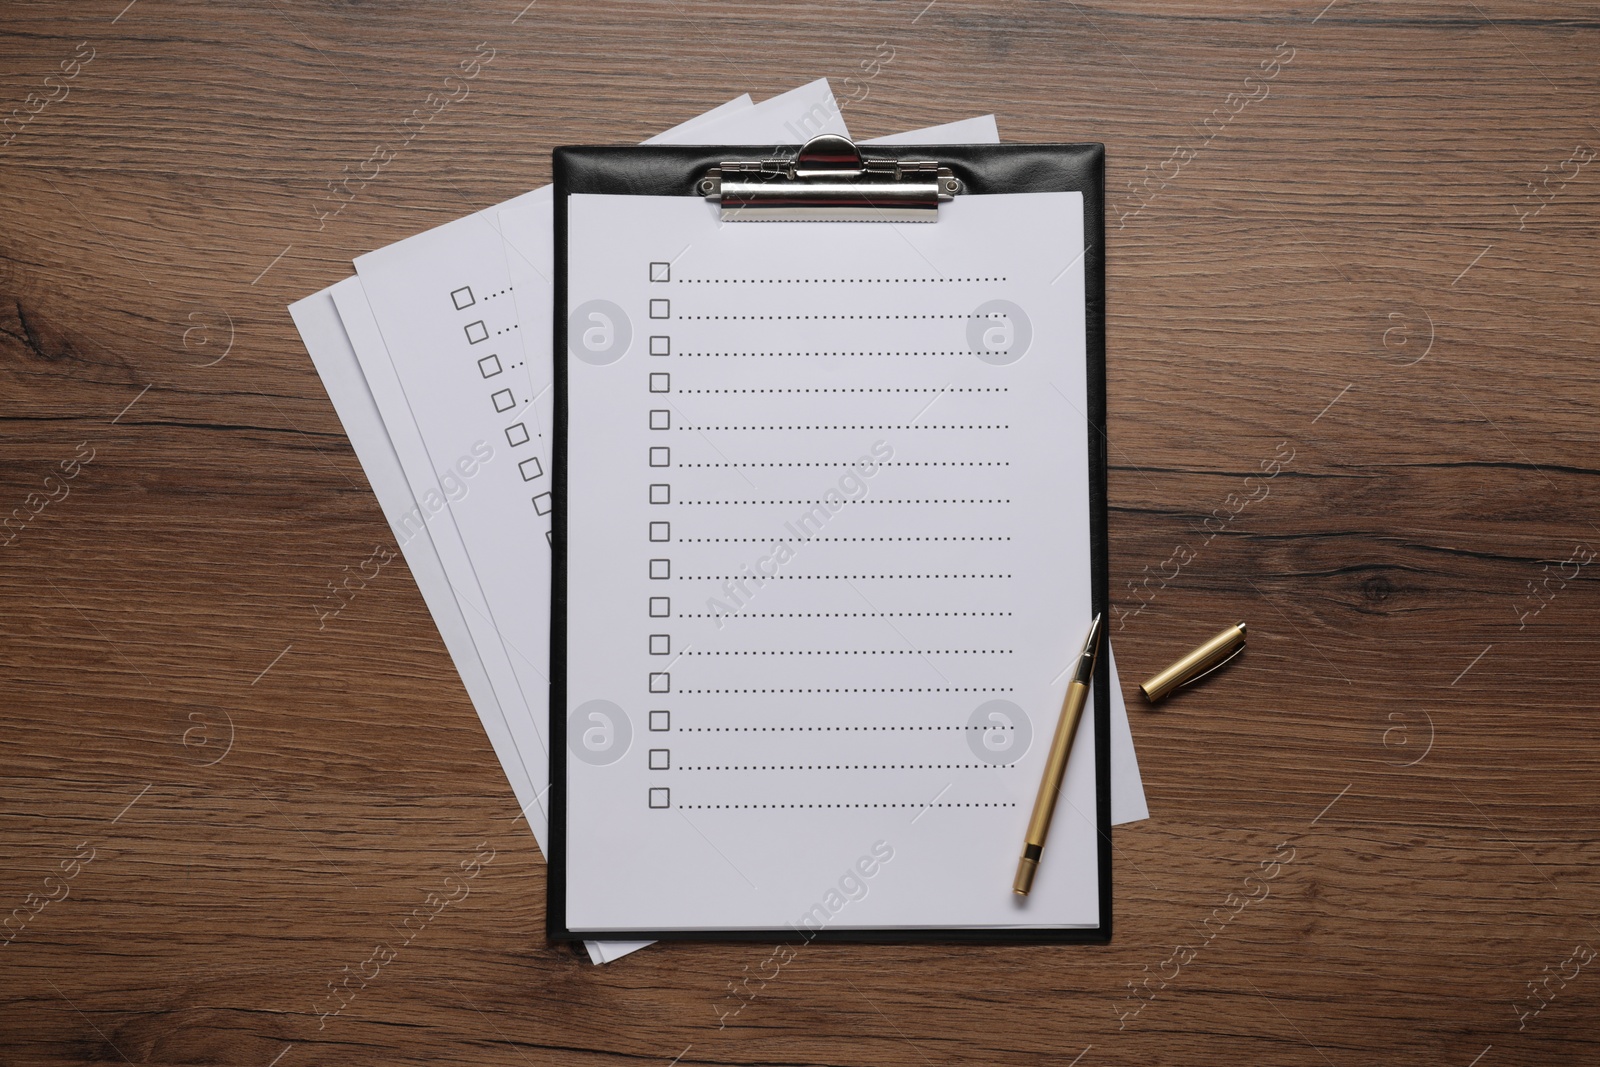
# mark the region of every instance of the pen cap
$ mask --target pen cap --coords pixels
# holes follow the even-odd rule
[[[1226,662],[1243,649],[1246,639],[1246,624],[1242,622],[1227,628],[1139,686],[1147,700],[1154,704],[1165,698],[1178,688],[1195,680]]]

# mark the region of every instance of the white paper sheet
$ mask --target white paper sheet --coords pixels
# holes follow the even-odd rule
[[[527,774],[456,595],[447,576],[429,522],[443,507],[428,515],[413,494],[378,407],[363,374],[329,288],[291,305],[289,310],[400,547],[510,783],[520,807],[527,809],[537,793]]]
[[[999,144],[998,130],[994,115],[985,115],[867,140],[862,144],[903,145],[972,144]]]
[[[1131,730],[1128,712],[1110,641],[1107,637],[1105,646],[1112,685],[1111,698],[1112,724],[1110,741],[1112,812],[1112,825],[1121,825],[1150,818]]]
[[[798,926],[837,873],[875,856],[877,879],[834,927],[1084,926],[1099,923],[1093,717],[1084,718],[1034,894],[1019,899],[1009,887],[1072,655],[1091,617],[1086,403],[1082,195],[1046,193],[956,198],[932,226],[831,223],[720,225],[713,207],[686,197],[574,195],[569,202],[568,500],[567,907],[570,928],[593,932]]]
[[[450,577],[451,587],[529,781],[536,784],[528,801],[520,801],[542,851],[546,827],[543,800],[547,778],[538,778],[534,769],[547,766],[543,722],[535,719],[536,711],[522,692],[508,652],[490,615],[486,596],[472,566],[450,505],[488,492],[489,476],[513,462],[508,449],[486,426],[474,438],[459,442],[461,449],[453,458],[441,455],[436,466],[415,422],[396,415],[405,408],[405,397],[391,363],[381,358],[366,358],[362,365],[364,379],[378,410],[391,413],[385,420],[389,438],[418,507],[397,526],[397,537],[407,537],[420,519],[425,520],[444,573]],[[332,297],[357,356],[384,351],[379,331],[358,279],[351,278],[332,287]]]

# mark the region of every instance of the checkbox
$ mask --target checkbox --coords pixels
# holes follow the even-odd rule
[[[652,505],[670,504],[670,485],[665,483],[652,483],[649,488],[649,500]]]
[[[649,615],[653,618],[662,618],[671,617],[670,597],[650,597],[649,602]]]
[[[670,467],[670,446],[654,446],[649,449],[649,466],[654,467]]]
[[[649,392],[654,393],[670,393],[670,374],[666,372],[654,372],[649,375]]]
[[[530,439],[529,433],[524,423],[519,422],[507,428],[505,432],[509,444],[513,447],[527,443]]]
[[[650,430],[666,430],[670,428],[670,409],[651,409],[649,417]]]
[[[670,692],[670,672],[649,672],[649,692],[657,694]]]
[[[665,770],[670,769],[670,749],[649,749],[649,770]]]
[[[493,393],[491,399],[497,412],[503,412],[508,410],[515,406],[515,401],[510,389],[503,389]]]
[[[666,282],[670,281],[670,263],[666,262],[651,262],[649,265],[649,278],[651,282]]]
[[[670,655],[670,635],[662,634],[652,634],[649,638],[649,651],[651,655]]]
[[[652,319],[666,319],[670,318],[670,300],[662,298],[650,299],[649,306],[649,317]]]
[[[545,535],[547,539],[547,545],[553,548],[553,531],[547,530]]]
[[[479,360],[478,364],[482,377],[486,379],[501,374],[503,369],[497,355],[492,354]]]
[[[649,560],[649,578],[655,580],[670,579],[670,559],[658,558]]]
[[[481,319],[466,326],[464,330],[469,343],[474,344],[480,343],[488,338],[489,332],[485,324]]]
[[[665,809],[670,808],[670,789],[665,787],[650,787],[649,792],[649,808],[654,809]]]
[[[650,356],[669,356],[671,351],[670,337],[663,335],[652,335],[649,340]]]
[[[553,506],[551,493],[547,492],[536,495],[532,499],[532,503],[538,515],[546,515],[551,511]]]
[[[649,523],[649,541],[654,542],[667,542],[671,540],[670,533],[670,523],[665,521],[654,521]]]
[[[653,732],[665,732],[670,730],[670,710],[652,710],[649,715],[649,730]]]
[[[530,481],[542,475],[542,467],[537,457],[531,457],[519,463],[519,471],[524,481]]]
[[[471,306],[476,302],[470,287],[462,287],[451,292],[451,298],[456,309],[460,310]]]

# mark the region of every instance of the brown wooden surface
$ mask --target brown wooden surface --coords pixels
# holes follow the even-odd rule
[[[1560,165],[1600,143],[1600,26],[1593,4],[1525,2],[1180,4],[955,1],[777,5],[508,2],[370,4],[91,0],[0,8],[0,113],[56,95],[0,152],[0,513],[50,502],[0,550],[0,911],[48,903],[0,952],[0,1062],[24,1064],[861,1064],[1571,1064],[1600,1062],[1600,943],[1597,567],[1558,564],[1600,550],[1596,274],[1600,261],[1600,163]],[[1158,712],[1131,711],[1153,818],[1116,831],[1116,933],[1111,947],[807,947],[719,1030],[731,984],[769,970],[763,946],[663,944],[603,968],[543,939],[544,866],[409,574],[396,562],[320,631],[325,586],[392,538],[284,306],[350,273],[350,257],[547,181],[552,145],[640,139],[747,89],[760,99],[819,75],[859,78],[881,42],[895,53],[846,115],[860,136],[995,111],[1005,139],[1103,140],[1109,153],[1109,353],[1114,640],[1127,687],[1235,617],[1252,626],[1246,659]],[[318,199],[483,41],[495,62],[342,213],[319,230]],[[333,1018],[326,992],[486,841],[495,855],[470,888]],[[1234,94],[1266,90],[1209,139],[1201,124]],[[1257,496],[1208,543],[1202,522],[1233,495]],[[1294,455],[1273,480],[1245,483],[1275,452]],[[1294,56],[1268,83],[1256,77],[1284,42]]]

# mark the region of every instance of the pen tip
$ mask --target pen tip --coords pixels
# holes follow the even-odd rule
[[[1246,633],[1247,629],[1246,622],[1240,621],[1237,626],[1241,633]]]

